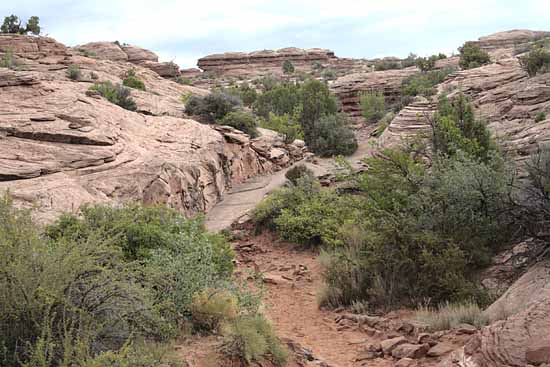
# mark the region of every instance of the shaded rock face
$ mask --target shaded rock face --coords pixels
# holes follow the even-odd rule
[[[287,60],[293,63],[295,67],[310,69],[313,62],[328,63],[336,57],[332,51],[324,49],[310,49],[286,48],[277,50],[266,50],[247,53],[237,52],[209,55],[198,60],[198,67],[205,71],[217,74],[231,74],[235,75],[252,73],[252,71],[261,72],[271,71],[276,74],[282,74],[282,64]]]
[[[535,266],[515,282],[513,286],[486,311],[490,317],[502,317],[508,314],[512,315],[485,328],[468,342],[465,347],[453,353],[451,357],[442,364],[446,366],[480,367],[493,366],[511,367],[533,365],[539,365],[550,361],[550,311],[550,262],[547,260]]]
[[[36,60],[47,56],[60,55],[67,55],[67,48],[53,39],[48,37],[39,37],[8,34],[0,34],[0,53],[4,53],[10,51],[17,55],[21,55],[28,59]]]
[[[114,42],[94,42],[81,45],[75,47],[76,50],[82,50],[91,53],[100,59],[115,61],[125,61],[142,66],[154,71],[161,76],[169,78],[178,76],[180,75],[179,68],[174,62],[158,62],[158,56],[151,51],[132,45],[120,45]]]
[[[55,52],[43,56],[50,59],[47,64],[41,63],[42,59],[24,61],[28,71],[0,70],[0,193],[9,190],[17,204],[24,207],[37,206],[37,218],[48,223],[63,211],[76,211],[83,203],[99,203],[116,204],[127,201],[141,201],[145,203],[165,203],[188,215],[209,210],[216,204],[228,187],[258,174],[277,170],[284,163],[273,162],[255,150],[248,136],[230,127],[216,129],[185,118],[179,96],[189,92],[199,94],[208,92],[172,82],[141,66],[66,54],[59,55]],[[89,76],[93,70],[99,81],[108,80],[120,84],[120,76],[134,67],[137,75],[146,83],[147,92],[135,90],[131,92],[141,113],[127,111],[88,91],[94,81]],[[66,75],[67,66],[79,64],[83,77],[77,82],[69,80]],[[296,157],[283,147],[287,155],[284,164],[290,164]],[[33,37],[39,43],[41,38]]]

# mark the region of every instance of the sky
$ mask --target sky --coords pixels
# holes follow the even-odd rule
[[[285,0],[269,1],[255,0],[76,0],[18,0],[0,2],[0,16],[14,14],[25,20],[32,15],[39,16],[44,33],[69,46],[95,41],[118,41],[132,44],[155,51],[163,61],[174,61],[182,67],[194,67],[198,58],[211,54],[233,51],[250,51],[288,47],[312,48],[316,47],[332,49],[338,57],[371,58],[390,56],[404,57],[411,52],[424,56],[442,52],[450,54],[466,41],[500,31],[514,29],[550,30],[550,0],[382,0]]]

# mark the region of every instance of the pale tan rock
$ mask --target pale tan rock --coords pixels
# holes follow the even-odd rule
[[[418,359],[424,357],[430,348],[429,344],[413,344],[405,343],[397,346],[391,353],[392,356],[397,359],[407,358]]]
[[[158,56],[153,52],[136,46],[130,45],[122,45],[121,47],[123,51],[127,54],[128,61],[132,63],[141,63],[145,61],[158,62]]]
[[[113,42],[91,42],[86,44],[80,45],[74,47],[77,51],[82,50],[94,55],[94,56],[100,59],[104,59],[112,61],[128,61],[128,56],[121,47],[117,44]]]
[[[381,342],[380,345],[385,355],[391,355],[392,351],[400,345],[405,344],[408,342],[406,338],[401,336],[400,337],[390,338],[392,339],[387,339]]]

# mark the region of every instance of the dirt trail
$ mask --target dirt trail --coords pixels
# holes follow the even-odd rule
[[[304,347],[312,350],[314,356],[322,360],[332,367],[347,367],[362,366],[356,360],[368,337],[364,333],[348,329],[340,330],[335,322],[336,312],[319,309],[317,302],[317,294],[322,287],[321,266],[317,259],[317,253],[299,248],[295,245],[279,242],[271,234],[265,234],[252,239],[253,247],[249,250],[239,252],[240,269],[247,268],[259,271],[264,275],[266,283],[266,313],[272,322],[279,336],[294,340]]]

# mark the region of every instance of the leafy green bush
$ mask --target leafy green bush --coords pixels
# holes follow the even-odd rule
[[[299,185],[299,180],[305,176],[311,181],[315,180],[315,175],[312,170],[309,169],[306,165],[302,164],[298,164],[289,169],[285,174],[285,178],[293,185]]]
[[[243,83],[237,86],[233,86],[228,88],[222,89],[222,92],[236,96],[241,99],[244,105],[250,107],[253,105],[257,98],[258,94],[255,88],[252,88],[247,82],[243,82]]]
[[[376,91],[368,91],[360,95],[360,103],[362,114],[367,123],[375,123],[385,115],[385,98],[382,92]]]
[[[481,49],[480,46],[475,43],[471,42],[467,42],[459,49],[460,53],[460,57],[459,64],[461,68],[465,69],[469,69],[476,68],[482,66],[491,62],[489,54]]]
[[[484,314],[482,309],[478,305],[477,303],[470,301],[455,303],[446,302],[435,309],[427,307],[421,307],[416,314],[416,319],[422,323],[428,326],[430,331],[434,331],[449,330],[462,324],[468,324],[480,328],[489,324],[489,320],[488,316]]]
[[[434,150],[440,154],[453,155],[458,151],[462,151],[472,156],[485,160],[490,159],[492,154],[496,151],[496,146],[486,125],[485,121],[475,118],[474,112],[472,106],[464,95],[462,94],[450,101],[446,96],[441,96],[439,100],[438,109],[433,122],[433,142]]]
[[[447,76],[455,71],[454,68],[445,68],[445,69],[433,71],[429,71],[413,75],[403,80],[401,89],[402,89],[402,96],[419,96],[429,97],[435,95],[437,92],[435,86],[444,81]]]
[[[295,68],[291,61],[287,60],[285,60],[282,65],[282,69],[285,75],[286,74],[290,74],[294,73],[295,69]]]
[[[227,125],[235,128],[248,134],[252,138],[256,138],[259,134],[257,130],[256,120],[254,115],[248,112],[243,111],[229,112],[219,123],[223,125]]]
[[[185,367],[188,365],[183,362],[181,357],[174,353],[172,346],[148,342],[139,342],[131,345],[127,345],[117,351],[112,351],[104,352],[82,364],[82,367]]]
[[[536,47],[526,55],[519,58],[522,68],[532,77],[539,73],[544,73],[550,71],[550,51],[549,51],[542,47]]]
[[[418,68],[423,72],[425,72],[433,70],[435,66],[436,61],[438,60],[437,56],[432,56],[428,58],[418,58],[415,63]]]
[[[4,54],[0,60],[0,67],[2,67],[7,68],[12,70],[16,70],[18,66],[14,58],[13,53],[11,50],[7,50]]]
[[[326,157],[341,155],[348,156],[354,153],[358,147],[357,141],[353,132],[349,127],[347,119],[343,114],[338,114],[334,115],[326,115],[314,123],[313,128],[313,132],[308,144],[310,149],[319,156]]]
[[[179,76],[174,79],[174,81],[177,83],[183,85],[192,85],[192,80],[188,78],[185,78],[181,76]]]
[[[0,360],[3,366],[38,365],[76,365],[103,351],[119,349],[133,337],[152,337],[163,339],[173,335],[175,329],[161,315],[159,305],[154,303],[153,289],[140,285],[141,274],[133,264],[124,261],[121,249],[113,245],[113,240],[94,235],[87,238],[60,238],[52,241],[42,236],[39,227],[33,223],[29,212],[14,209],[8,197],[0,199],[0,249],[3,255],[0,259],[0,306],[2,310],[0,314]]]
[[[301,126],[298,121],[299,116],[297,118],[295,113],[293,117],[287,114],[281,115],[277,115],[271,112],[267,120],[263,119],[261,121],[261,127],[275,131],[282,135],[283,141],[287,144],[292,144],[295,140],[299,138],[303,138],[303,132]]]
[[[146,90],[144,82],[140,79],[137,76],[134,69],[130,69],[126,74],[125,78],[123,80],[123,85],[127,87],[144,91]]]
[[[289,115],[293,115],[295,111],[301,104],[301,89],[299,85],[294,83],[284,83],[280,84],[269,85],[269,89],[258,95],[253,106],[253,112],[267,120],[270,116],[270,113],[280,116],[285,114]]]
[[[382,71],[398,69],[402,69],[403,65],[399,61],[391,60],[380,60],[382,61],[377,61],[374,65],[375,71]],[[414,65],[414,63],[410,65]]]
[[[328,86],[324,83],[315,79],[307,79],[301,86],[301,91],[302,101],[300,122],[304,133],[304,137],[306,144],[311,145],[312,141],[318,136],[316,130],[316,124],[322,117],[336,114],[337,110],[337,101],[333,94],[329,91]]]
[[[544,121],[546,119],[546,115],[545,113],[541,111],[540,113],[539,111],[535,117],[535,121],[536,123]]]
[[[2,25],[0,28],[0,33],[22,34],[26,34],[30,33],[35,35],[39,35],[41,31],[39,24],[39,17],[35,16],[31,16],[28,20],[26,26],[24,27],[21,26],[21,22],[18,17],[13,14],[5,17]]]
[[[137,106],[134,100],[131,96],[130,89],[123,86],[119,84],[115,85],[109,81],[105,81],[107,82],[96,83],[88,89],[96,91],[110,102],[130,111],[137,111]]]
[[[380,137],[383,133],[389,126],[395,117],[395,114],[392,112],[388,112],[379,122],[379,123],[376,129],[370,134],[375,137]]]
[[[321,77],[326,80],[334,80],[337,78],[337,74],[335,70],[331,69],[326,69],[321,73]]]
[[[194,95],[189,98],[185,106],[186,112],[192,115],[201,116],[211,123],[223,119],[227,114],[236,110],[242,105],[242,101],[238,97],[222,92],[214,92],[204,97]]]
[[[222,324],[233,321],[237,317],[239,312],[237,299],[234,295],[226,290],[212,289],[207,289],[194,295],[190,308],[193,325],[197,330],[214,331],[218,331]]]
[[[72,80],[80,80],[82,75],[79,65],[74,65],[70,65],[67,70],[67,77]]]
[[[271,360],[275,366],[285,366],[288,356],[288,352],[276,335],[270,323],[261,315],[246,315],[240,317],[234,321],[230,328],[225,334],[225,339],[223,351],[233,357],[238,357],[240,360],[248,365],[254,362],[260,362],[265,359]]]

